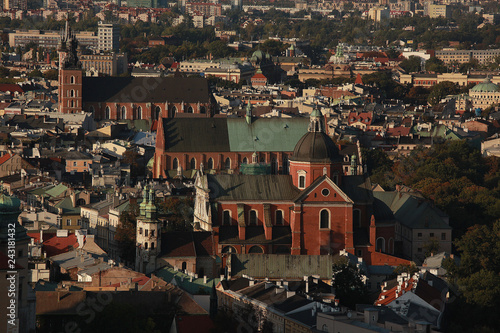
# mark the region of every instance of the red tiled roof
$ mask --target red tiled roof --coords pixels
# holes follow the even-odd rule
[[[8,160],[13,156],[11,155],[7,153],[8,154],[4,154],[1,158],[0,156],[0,165],[7,161]]]
[[[370,261],[369,265],[388,265],[392,266],[405,265],[409,265],[412,263],[408,260],[389,255],[384,253],[378,252],[370,252]]]
[[[389,304],[400,296],[401,296],[403,291],[406,292],[404,293],[409,292],[413,289],[415,281],[413,278],[412,278],[407,281],[403,282],[401,286],[401,290],[398,297],[396,297],[396,294],[398,286],[393,287],[393,288],[386,291],[381,292],[378,299],[375,303],[375,305],[389,305]]]
[[[0,84],[0,91],[4,92],[8,91],[12,93],[13,92],[18,92],[22,94],[25,91],[17,84]]]
[[[363,85],[363,83],[360,73],[358,73],[355,81],[355,84],[358,84]]]
[[[68,237],[57,237],[55,233],[43,233],[43,244],[42,251],[46,252],[48,257],[50,257],[67,252],[71,245],[75,250],[78,246],[77,238],[75,234],[69,234]],[[35,244],[40,242],[40,232],[37,233],[28,233],[28,237],[29,236],[35,240]]]
[[[408,136],[411,128],[407,127],[405,127],[399,126],[401,127],[389,128],[387,130],[387,134],[389,134],[391,136]]]

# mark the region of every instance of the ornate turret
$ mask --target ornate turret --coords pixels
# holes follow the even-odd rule
[[[249,100],[246,107],[246,115],[245,117],[247,124],[251,124],[252,120],[252,108],[250,100]]]

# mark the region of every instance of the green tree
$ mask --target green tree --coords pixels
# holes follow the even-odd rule
[[[460,89],[457,84],[454,83],[449,81],[445,81],[437,84],[432,87],[430,93],[428,97],[428,101],[431,105],[435,105],[439,103],[442,99],[448,95],[452,95],[460,93]]]
[[[367,298],[368,294],[368,290],[362,280],[362,276],[360,270],[355,266],[350,263],[347,257],[342,257],[333,263],[333,286],[335,289],[336,296],[340,301],[341,304],[350,308],[355,308],[356,304],[365,304],[369,302]]]
[[[139,207],[136,205],[131,205],[128,210],[124,211],[120,216],[120,223],[118,224],[115,236],[115,240],[117,241],[121,259],[126,261],[130,263],[135,263],[136,234],[137,217],[139,214]]]
[[[35,78],[39,78],[43,77],[43,75],[41,71],[37,69],[36,69],[32,71],[27,74],[28,77]]]
[[[416,56],[410,56],[409,58],[405,59],[400,63],[400,67],[404,69],[407,73],[418,72],[420,71],[421,67],[421,58]]]
[[[449,69],[444,65],[443,61],[435,57],[431,57],[430,59],[426,61],[425,65],[425,69],[428,71],[439,73],[442,73],[447,71]]]
[[[43,73],[43,77],[48,80],[58,80],[58,70],[54,69],[49,69]]]

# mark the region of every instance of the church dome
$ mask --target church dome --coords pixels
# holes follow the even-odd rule
[[[18,212],[19,210],[20,204],[20,200],[16,197],[9,196],[4,194],[5,193],[1,193],[0,196],[0,212]]]
[[[338,161],[340,158],[339,151],[337,147],[328,135],[323,132],[308,132],[299,140],[295,147],[291,160],[306,162],[331,162]]]
[[[496,92],[500,91],[500,87],[497,85],[491,82],[491,80],[487,77],[484,81],[474,86],[471,90],[473,92]]]

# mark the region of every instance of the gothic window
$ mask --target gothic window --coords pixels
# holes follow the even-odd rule
[[[73,108],[74,106],[74,102],[72,99],[70,102],[70,107]]]
[[[151,245],[151,250],[154,250],[155,246],[154,242],[152,242]]]
[[[283,211],[281,210],[276,210],[275,221],[275,225],[283,225]]]
[[[148,242],[145,242],[144,247],[147,251],[148,248]]]
[[[75,91],[76,90],[72,89],[70,91],[70,97],[75,97]]]
[[[196,169],[196,162],[195,158],[192,158],[190,161],[190,169]]]
[[[140,106],[138,106],[136,110],[136,118],[134,119],[142,119],[142,107]]]
[[[201,114],[205,114],[206,113],[206,109],[205,106],[201,106],[200,108],[200,112]]]
[[[70,77],[70,82],[71,84],[75,84],[76,80],[75,82],[75,77],[73,76]]]
[[[231,212],[229,210],[225,210],[223,213],[223,225],[230,225],[231,223]]]
[[[207,168],[210,170],[214,169],[214,162],[212,158],[210,158],[208,159]]]
[[[187,109],[187,113],[193,113],[193,109],[190,105]]]
[[[225,163],[225,169],[228,170],[231,168],[231,160],[228,156],[228,158],[226,158]]]
[[[378,237],[376,241],[376,249],[377,253],[378,251],[385,252],[385,239],[381,237]]]
[[[108,106],[106,106],[105,110],[105,114],[104,118],[106,119],[110,119],[110,107]]]
[[[184,272],[187,268],[187,263],[186,262],[182,262],[181,270],[182,269]]]
[[[154,120],[158,120],[160,117],[161,112],[161,108],[158,106],[156,106],[153,117]]]
[[[177,169],[179,164],[178,163],[178,159],[176,158],[175,157],[172,163],[172,169],[176,170]]]
[[[326,229],[330,228],[330,213],[327,209],[323,209],[320,213],[320,229]]]
[[[123,106],[121,108],[121,117],[119,118],[123,119],[127,119],[126,112],[126,108],[127,107]]]
[[[249,225],[253,226],[257,226],[257,211],[255,210],[250,210],[249,215]]]

